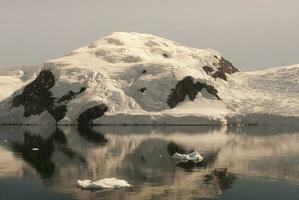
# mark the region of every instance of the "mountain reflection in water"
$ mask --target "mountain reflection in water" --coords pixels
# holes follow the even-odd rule
[[[71,194],[72,198],[78,199],[190,199],[219,197],[228,189],[233,188],[239,178],[246,177],[266,177],[276,179],[283,179],[293,183],[299,184],[299,130],[280,130],[276,128],[266,127],[219,128],[213,127],[101,127],[87,128],[65,127],[57,128],[33,126],[9,126],[0,128],[0,182],[5,179],[32,180],[40,180],[44,186],[53,192]],[[114,177],[127,180],[134,187],[115,190],[83,191],[76,187],[76,180],[81,179],[89,179],[96,180],[109,177]],[[174,153],[188,153],[192,151],[198,151],[204,158],[203,162],[196,164],[192,162],[176,164],[171,158]]]

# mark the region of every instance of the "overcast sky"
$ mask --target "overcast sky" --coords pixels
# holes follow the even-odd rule
[[[99,38],[115,31],[131,31],[155,34],[196,48],[213,48],[219,51],[236,66],[245,71],[299,63],[299,0],[145,0],[31,0],[0,0],[0,65],[31,64],[39,64],[47,60],[64,55],[74,49],[90,43]]]

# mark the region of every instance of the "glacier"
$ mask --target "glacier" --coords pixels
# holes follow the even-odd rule
[[[90,45],[79,48],[60,58],[54,59],[37,66],[25,66],[1,67],[0,72],[1,89],[0,94],[0,124],[20,124],[95,125],[235,125],[258,124],[262,125],[273,124],[297,124],[299,113],[299,65],[289,66],[251,72],[241,72],[222,56],[218,51],[211,49],[196,49],[150,34],[115,32],[94,42]]]

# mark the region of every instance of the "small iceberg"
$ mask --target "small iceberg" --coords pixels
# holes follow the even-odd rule
[[[189,154],[182,154],[176,153],[171,157],[178,163],[184,162],[183,163],[190,161],[193,161],[194,163],[198,163],[202,161],[204,158],[196,151],[193,152]]]
[[[114,189],[118,188],[129,187],[131,186],[127,181],[114,178],[105,178],[97,181],[87,180],[78,180],[77,183],[78,186],[83,189]]]

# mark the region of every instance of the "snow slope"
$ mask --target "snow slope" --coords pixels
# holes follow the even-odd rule
[[[5,89],[1,91],[0,116],[0,123],[41,124],[47,123],[70,124],[85,123],[106,124],[187,124],[191,125],[244,124],[295,123],[299,115],[298,105],[299,75],[299,65],[254,72],[240,72],[235,68],[216,51],[211,49],[197,49],[186,47],[169,40],[148,34],[117,32],[98,40],[93,44],[75,50],[63,57],[46,62],[41,68],[35,67],[35,75],[29,76],[26,69],[21,72],[26,75],[26,79],[16,70],[9,70],[0,73],[0,81]],[[12,76],[11,82],[6,81]]]
[[[231,76],[226,91],[229,95],[223,95],[223,100],[231,111],[230,117],[227,117],[229,123],[235,123],[240,122],[252,124],[297,124],[298,120],[299,112],[299,65],[298,65],[269,69],[261,71],[240,73]]]
[[[29,83],[36,78],[36,74],[41,66],[16,66],[10,67],[0,66],[0,83],[1,87],[0,96],[0,101],[1,101],[7,98],[12,95],[13,92],[20,89],[24,86]]]

